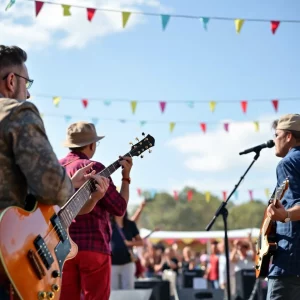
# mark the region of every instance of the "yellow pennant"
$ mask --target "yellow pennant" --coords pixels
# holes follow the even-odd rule
[[[254,124],[256,133],[257,132],[259,131],[259,122],[255,121]]]
[[[215,101],[210,101],[209,103],[210,111],[213,112],[215,111],[216,103]]]
[[[43,113],[40,113],[40,116],[43,120],[44,114]]]
[[[63,16],[71,16],[71,14],[70,10],[71,6],[70,5],[66,5],[62,4],[63,12]]]
[[[181,239],[184,244],[190,244],[195,240],[192,238],[185,238]]]
[[[170,132],[173,132],[174,128],[176,124],[175,122],[170,122],[169,127]]]
[[[270,198],[270,192],[268,188],[265,189],[265,194],[268,199]]]
[[[132,113],[134,114],[136,110],[137,102],[138,101],[131,101],[131,105]]]
[[[53,103],[57,108],[61,100],[61,97],[53,97]]]
[[[207,204],[210,200],[211,194],[209,193],[211,192],[205,192],[205,197]]]
[[[236,32],[239,33],[240,33],[240,31],[244,23],[244,20],[242,19],[235,19],[235,24]]]
[[[123,28],[125,28],[131,14],[131,12],[122,12],[122,20]]]

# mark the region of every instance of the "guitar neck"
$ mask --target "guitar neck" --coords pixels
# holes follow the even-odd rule
[[[96,183],[94,179],[90,179],[82,185],[68,201],[61,209],[58,214],[59,217],[64,228],[67,229],[71,224],[74,219],[89,199],[90,195],[96,190]],[[119,159],[97,174],[107,178],[117,170],[120,166]],[[128,153],[123,156],[129,156]]]

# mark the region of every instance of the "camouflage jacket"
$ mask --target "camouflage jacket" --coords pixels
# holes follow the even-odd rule
[[[25,203],[25,199],[28,191],[35,196],[39,202],[52,205],[63,205],[70,198],[74,191],[72,183],[64,168],[60,165],[47,137],[42,119],[35,105],[29,102],[3,98],[0,97],[0,210],[13,205],[24,207]]]

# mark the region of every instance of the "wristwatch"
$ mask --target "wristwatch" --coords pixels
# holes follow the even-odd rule
[[[291,221],[290,217],[290,213],[291,212],[287,211],[287,216],[284,220],[284,223],[290,222]]]

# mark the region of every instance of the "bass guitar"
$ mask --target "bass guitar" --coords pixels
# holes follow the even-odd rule
[[[266,278],[268,275],[270,263],[271,258],[277,249],[276,236],[276,222],[271,220],[267,215],[266,209],[265,211],[261,227],[259,236],[256,243],[256,255],[255,262],[256,278]],[[272,202],[276,207],[283,197],[288,188],[289,182],[287,178],[275,191],[274,198],[270,199],[270,203]]]
[[[50,299],[59,300],[63,267],[65,261],[75,257],[78,251],[77,245],[71,239],[68,232],[68,229],[74,219],[88,200],[91,193],[96,190],[95,181],[92,178],[83,184],[61,209],[57,206],[45,205],[37,202],[33,210],[27,211],[21,208],[13,206],[3,210],[0,214],[0,285],[6,285],[12,287],[14,291],[13,299],[29,300]],[[131,150],[125,155],[130,157],[139,156],[145,151],[154,146],[155,142],[153,136],[148,135],[131,147]],[[97,174],[108,177],[120,167],[119,159]]]

